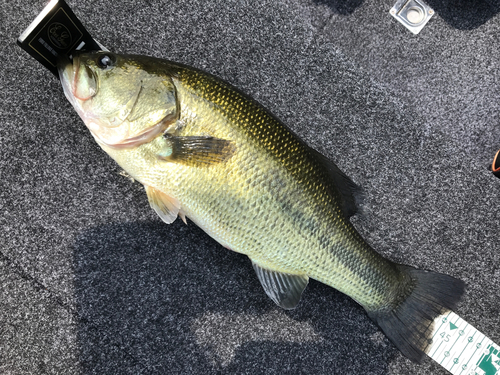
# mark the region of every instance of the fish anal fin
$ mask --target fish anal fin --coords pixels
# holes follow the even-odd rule
[[[232,142],[228,140],[216,138],[208,136],[175,136],[168,133],[164,134],[165,146],[158,156],[159,160],[164,160],[170,162],[174,162],[192,165],[210,165],[220,163],[229,159],[234,152],[234,147]]]
[[[361,188],[357,185],[329,159],[314,149],[310,148],[311,152],[327,173],[327,177],[341,195],[341,207],[346,218],[349,218],[358,212],[359,208],[362,204],[364,197],[364,195]]]
[[[252,260],[252,264],[258,278],[266,293],[276,304],[285,309],[292,309],[296,307],[300,300],[303,291],[307,285],[309,280],[308,275],[296,275],[270,270],[262,267]]]
[[[185,217],[181,210],[180,202],[176,199],[150,186],[145,186],[146,194],[147,192],[148,200],[150,205],[153,209],[165,223],[170,224],[175,221],[175,220],[179,214],[185,223]]]

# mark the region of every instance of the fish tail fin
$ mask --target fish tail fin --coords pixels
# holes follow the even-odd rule
[[[434,319],[447,311],[454,309],[465,289],[465,283],[450,276],[434,272],[416,269],[408,266],[396,265],[406,276],[412,286],[406,296],[393,306],[371,311],[367,311],[369,316],[374,320],[386,335],[403,354],[414,362],[420,363],[430,345]]]

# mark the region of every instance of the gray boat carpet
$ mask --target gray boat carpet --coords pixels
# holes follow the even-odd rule
[[[418,365],[404,358],[351,298],[312,280],[296,310],[282,311],[264,293],[248,259],[221,247],[192,222],[165,225],[149,207],[143,187],[122,175],[120,168],[100,149],[64,96],[58,80],[16,45],[16,39],[44,7],[47,1],[13,0],[0,6],[0,374],[448,374],[430,358]],[[417,37],[388,14],[394,3],[380,0],[276,0],[108,1],[67,1],[94,38],[113,51],[162,57],[201,68],[224,79],[258,100],[309,144],[336,162],[366,193],[363,213],[351,219],[362,235],[378,251],[394,261],[446,273],[466,281],[467,291],[455,313],[500,344],[500,217],[498,212],[500,181],[487,169],[500,145],[500,5],[497,1],[427,0],[436,13]]]

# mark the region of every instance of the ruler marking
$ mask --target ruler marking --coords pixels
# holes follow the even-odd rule
[[[428,348],[429,356],[447,370],[454,375],[500,375],[500,347],[471,325],[453,312],[449,312],[448,314],[440,316],[434,320],[435,326],[432,336],[432,341]],[[435,340],[439,338],[439,342]]]
[[[462,350],[458,356],[457,358],[462,358],[463,355],[467,348],[467,350],[469,350],[468,346],[472,344],[474,340],[473,339],[475,333],[473,333],[471,337],[467,335],[471,333],[469,332],[465,332],[465,329],[467,329],[469,325],[467,323],[467,327],[463,327],[466,328],[462,331],[464,331],[463,340],[462,340],[465,344]],[[460,374],[462,374],[462,372],[468,368],[468,364],[470,360],[475,353],[475,350],[472,355],[467,361],[465,364],[463,359],[461,362],[459,360],[458,366],[461,366],[462,370],[461,369]],[[467,342],[464,341],[467,340]]]
[[[467,366],[467,368],[471,360],[475,357],[478,350],[477,346],[476,349],[475,348],[473,353],[468,360],[466,364]],[[474,363],[475,366],[474,369],[477,367],[477,363]]]
[[[435,352],[434,353],[431,357],[434,357],[435,355],[442,343],[442,340],[441,342],[438,347],[437,347]]]
[[[460,360],[459,360],[461,356],[467,347],[469,343],[469,342],[464,342],[466,334],[465,331],[469,325],[469,324],[458,317],[458,318],[455,323],[456,327],[458,327],[454,329],[459,329],[458,334],[458,336],[455,341],[450,348],[450,353],[457,343],[459,343],[459,345],[463,345],[465,343],[465,345],[463,348],[461,353],[457,357],[453,358],[453,364],[450,369],[450,371],[456,365],[460,365]],[[461,320],[466,323],[466,326],[461,329],[460,325],[459,320]],[[450,360],[451,358],[451,352],[450,354]]]
[[[480,358],[476,363],[476,366],[479,365],[479,364],[482,360],[485,355],[484,352],[483,353]],[[486,337],[484,337],[479,344],[481,345],[478,348],[477,346],[477,351],[480,348],[483,342]]]
[[[467,348],[473,341],[474,340],[469,340],[473,338],[476,332],[474,332],[467,340],[467,342],[464,347],[458,358],[462,357],[462,356],[464,352]],[[468,364],[471,358],[472,358],[471,356],[465,365],[467,367],[463,368],[464,363],[463,365],[462,363],[462,372],[461,370],[460,375],[468,366]],[[464,330],[464,332],[466,328],[470,326],[469,325],[468,322]],[[464,340],[467,335],[464,334]],[[475,351],[473,354],[474,355]]]
[[[437,335],[443,324],[445,324],[449,315],[452,312],[450,311],[445,317],[441,316],[437,318],[434,322],[438,319],[440,319],[441,324],[439,326],[435,331],[433,336],[431,337],[433,338]]]
[[[434,338],[436,334],[437,335],[439,330],[440,330],[443,325],[444,324],[448,321],[448,317],[451,313],[451,311],[445,316],[440,316],[435,320],[440,319],[441,324],[440,324],[439,328],[437,328],[432,338]]]

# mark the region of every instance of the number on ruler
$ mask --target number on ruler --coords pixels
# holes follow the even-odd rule
[[[446,343],[447,342],[448,342],[450,338],[450,334],[446,334],[445,332],[442,332],[440,335]]]

